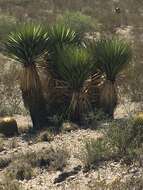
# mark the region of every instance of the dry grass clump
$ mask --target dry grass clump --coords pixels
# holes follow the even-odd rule
[[[1,153],[4,149],[4,140],[0,138],[0,151]]]
[[[47,130],[41,132],[40,133],[37,138],[37,142],[41,142],[45,141],[46,142],[50,142],[54,140],[54,135],[51,131]]]
[[[134,125],[133,120],[122,123],[112,123],[105,131],[104,138],[94,139],[85,139],[84,144],[85,145],[80,156],[81,159],[85,166],[89,168],[93,167],[100,161],[116,159],[117,160],[122,160],[127,164],[129,164],[135,161],[135,162],[139,162],[140,165],[142,165],[143,147],[143,135],[142,130],[140,125]]]
[[[12,160],[12,158],[8,157],[3,157],[5,156],[2,157],[1,155],[0,160],[0,169],[7,167],[11,162]]]
[[[47,149],[40,151],[37,153],[36,154],[35,160],[33,161],[32,165],[36,167],[42,167],[46,166],[49,170],[61,170],[66,166],[68,158],[69,158],[69,154],[66,149],[65,147],[58,147],[50,146],[49,149]]]
[[[15,138],[13,138],[9,141],[8,146],[10,149],[13,149],[18,147],[18,143],[17,138],[13,137]]]
[[[137,158],[140,154],[143,154],[142,150],[143,140],[143,130],[141,125],[135,125],[133,121],[131,120],[126,121],[128,122],[122,123],[118,123],[120,124],[115,123],[111,124],[108,129],[106,135],[108,140],[111,145],[114,152],[118,157],[123,158],[126,160],[128,160],[132,161]]]
[[[97,127],[101,121],[102,122],[109,120],[108,116],[101,110],[99,109],[100,110],[95,110],[91,112],[88,112],[90,113],[84,115],[84,119],[83,120],[84,125],[91,128],[92,129],[97,129]]]
[[[69,154],[66,149],[65,147],[53,146],[49,146],[49,148],[40,150],[41,151],[35,152],[26,152],[28,153],[18,155],[10,159],[2,158],[0,160],[0,168],[5,168],[7,166],[5,176],[6,174],[7,179],[16,180],[29,180],[36,175],[36,168],[39,168],[44,167],[51,171],[60,170],[62,170],[66,165],[69,158]]]
[[[83,163],[85,167],[90,168],[94,166],[95,164],[108,158],[106,157],[109,157],[109,149],[107,147],[107,143],[103,138],[95,139],[91,138],[93,139],[86,139],[84,142],[84,148],[83,148],[81,153],[80,158]]]
[[[27,163],[22,160],[17,160],[13,162],[12,162],[10,166],[8,167],[6,172],[6,176],[11,178],[12,179],[23,180],[27,179],[25,180],[30,180],[34,175],[34,171],[30,164]]]
[[[97,180],[92,180],[90,184],[89,185],[89,190],[132,190],[130,189],[138,190],[142,190],[143,188],[143,176],[137,177],[133,177],[129,179],[125,180],[122,180],[121,177],[117,177],[116,179],[109,183],[107,183],[105,179],[101,179],[99,175],[99,179]]]
[[[6,177],[3,179],[4,180],[0,182],[0,190],[22,190],[22,188],[20,184],[17,180],[11,180],[10,178]]]
[[[25,113],[26,112],[22,102],[21,91],[20,93],[18,82],[18,77],[19,67],[11,60],[9,61],[7,57],[3,56],[0,53],[0,82],[1,80],[0,87],[0,112],[1,116],[17,114]]]

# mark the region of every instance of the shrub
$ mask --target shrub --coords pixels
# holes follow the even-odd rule
[[[99,109],[100,110],[96,110],[88,113],[84,115],[84,120],[83,118],[84,125],[85,125],[93,129],[96,129],[98,124],[98,122],[102,121],[100,122],[102,122],[107,120],[108,118],[105,113],[101,110]]]
[[[92,180],[89,185],[89,190],[108,190],[106,189],[111,190],[116,190],[114,189],[121,190],[130,190],[132,189],[137,190],[141,190],[143,187],[143,179],[142,175],[141,177],[133,177],[129,179],[123,181],[120,177],[119,177],[112,182],[107,184],[105,180],[106,179],[100,179],[100,175],[98,180],[93,179],[95,180],[94,181]]]
[[[68,158],[69,158],[69,154],[66,149],[65,147],[58,147],[60,146],[55,147],[51,145],[49,148],[41,150],[37,152],[33,151],[34,152],[27,152],[26,154],[22,154],[20,155],[15,159],[20,160],[22,160],[20,161],[29,165],[34,168],[35,167],[46,167],[50,170],[61,170],[66,166]]]
[[[134,125],[132,121],[125,121],[127,122],[119,123],[114,123],[110,124],[108,128],[102,131],[104,134],[104,136],[97,139],[98,140],[94,139],[87,140],[87,138],[84,142],[84,146],[85,145],[80,156],[80,158],[83,162],[85,166],[85,167],[89,168],[93,167],[99,162],[105,160],[110,160],[114,159],[118,160],[122,159],[125,163],[129,164],[134,161],[136,161],[141,165],[143,164],[142,162],[143,148],[143,144],[141,140],[142,135],[140,132],[140,128],[137,127],[136,130]]]
[[[29,152],[18,154],[15,158],[15,160],[26,163],[30,165],[32,166],[30,167],[35,167],[36,165],[36,155],[37,155],[35,151],[27,151]]]
[[[116,124],[111,124],[107,130],[107,137],[111,145],[114,149],[114,151],[119,153],[119,155],[124,155],[127,151],[128,146],[127,148],[127,146],[131,143],[132,137],[131,132],[131,128],[127,125],[120,126]]]
[[[0,160],[0,168],[4,168],[8,166],[10,164],[11,160],[11,158],[6,157],[2,157],[1,155]]]
[[[80,33],[84,33],[97,30],[98,26],[99,26],[96,20],[90,16],[85,15],[80,12],[72,12],[66,11],[65,13],[59,16],[58,15],[57,21],[65,24],[66,25],[67,25],[76,31]]]
[[[131,160],[137,157],[138,157],[141,152],[139,150],[142,145],[142,133],[140,133],[140,125],[135,126],[132,120],[129,120],[129,121],[122,123],[116,124],[118,123],[112,123],[107,130],[106,133],[107,138],[115,154],[116,154],[120,157]]]
[[[143,142],[143,114],[140,114],[134,118],[133,122],[132,126],[133,124],[132,131],[132,135],[135,142],[136,146],[140,146]]]
[[[69,158],[69,154],[65,148],[66,147],[56,147],[52,146],[48,149],[46,149],[38,153],[36,158],[36,162],[37,166],[41,167],[43,166],[47,166],[49,170],[61,170],[66,166],[68,158]]]
[[[143,113],[142,112],[140,113],[135,116],[134,117],[134,124],[137,125],[143,125]]]
[[[110,153],[108,149],[108,145],[106,141],[102,138],[97,138],[99,139],[89,139],[91,140],[86,139],[84,142],[84,149],[82,149],[82,154],[81,152],[80,158],[84,164],[85,167],[89,167],[88,168],[93,166],[100,161],[102,161],[106,159],[108,158],[106,157],[108,157]]]
[[[9,33],[13,30],[15,30],[16,24],[16,19],[14,17],[7,15],[1,15],[0,18],[0,44],[3,40],[4,39],[5,39]]]
[[[40,132],[39,136],[37,137],[37,141],[40,142],[47,141],[45,142],[50,142],[54,140],[54,136],[52,132],[48,130]]]
[[[0,181],[0,190],[22,190],[22,188],[19,182],[15,180],[11,180],[10,178],[6,177],[5,177],[1,183]]]
[[[30,164],[27,163],[22,160],[22,161],[17,160],[11,164],[7,170],[6,175],[12,179],[22,180],[27,179],[25,180],[30,180],[34,174],[33,169]]]
[[[57,111],[57,107],[56,105],[55,107],[55,101],[52,106],[54,110],[55,108],[56,110],[53,112],[56,112],[56,116],[54,113],[53,115],[48,117],[49,121],[49,125],[50,125],[52,126],[48,128],[53,130],[51,131],[54,132],[52,131],[56,132],[59,132],[61,130],[62,124],[64,120],[61,116],[61,113],[63,113],[63,109],[62,111],[61,109]],[[60,114],[58,113],[60,110]]]
[[[2,139],[0,139],[0,152],[4,150],[4,140]]]
[[[16,138],[12,138],[9,142],[8,147],[9,145],[10,150],[11,149],[18,147],[18,143]]]
[[[7,115],[10,116],[14,114],[25,114],[26,112],[22,103],[22,98],[21,93],[19,89],[18,82],[18,77],[19,69],[12,61],[12,60],[9,61],[7,57],[0,55],[0,93],[0,115],[3,116]]]

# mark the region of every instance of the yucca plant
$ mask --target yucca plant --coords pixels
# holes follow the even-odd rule
[[[92,72],[93,67],[93,63],[90,60],[90,54],[86,48],[74,46],[65,46],[62,50],[59,46],[59,48],[57,48],[57,60],[56,65],[57,63],[57,68],[56,72],[58,77],[59,78],[67,84],[67,88],[69,89],[69,93],[68,96],[70,96],[70,103],[67,109],[67,113],[69,117],[72,121],[79,122],[81,121],[81,117],[83,112],[88,110],[90,106],[90,102],[88,99],[88,95],[87,90],[85,84],[86,80],[88,79]]]
[[[113,39],[102,39],[96,42],[95,41],[94,52],[94,56],[97,66],[102,73],[103,73],[105,78],[104,83],[101,90],[100,97],[100,104],[105,113],[111,117],[113,117],[115,106],[116,108],[117,102],[117,87],[116,80],[119,73],[128,65],[130,61],[132,56],[131,49],[128,43],[122,40],[115,38],[111,38]]]
[[[33,124],[33,128],[37,129],[45,125],[46,119],[46,107],[41,85],[40,79],[36,68],[37,59],[41,57],[44,53],[46,50],[48,38],[47,40],[47,34],[43,28],[39,25],[29,24],[25,24],[25,25],[15,32],[11,33],[8,37],[8,39],[6,43],[6,50],[12,58],[22,65],[22,70],[20,74],[20,78],[21,80],[20,84],[22,92],[23,99],[26,106],[29,110]]]
[[[80,35],[70,28],[68,26],[59,24],[56,24],[49,28],[48,29],[48,43],[47,48],[48,52],[45,57],[46,59],[47,65],[48,79],[49,83],[47,91],[48,95],[49,102],[50,106],[49,105],[50,114],[52,109],[54,112],[53,107],[56,111],[66,109],[63,105],[67,105],[69,101],[69,99],[67,95],[69,93],[67,89],[67,84],[62,80],[61,79],[60,75],[58,75],[57,70],[57,63],[58,59],[57,56],[59,49],[61,50],[67,45],[75,45],[80,46],[82,41]]]

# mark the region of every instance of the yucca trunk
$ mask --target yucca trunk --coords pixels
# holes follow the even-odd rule
[[[79,101],[80,97],[79,98],[80,94],[79,92],[73,92],[72,95],[70,104],[69,109],[69,113],[70,111],[69,115],[70,119],[74,122],[78,122],[79,124],[80,120],[80,112],[79,103],[80,99]]]
[[[34,130],[35,129],[39,129],[45,126],[46,124],[46,107],[45,100],[43,95],[42,90],[40,79],[35,66],[36,65],[32,64],[22,68],[21,77],[21,87],[23,99],[25,105],[28,110],[29,110],[33,125]]]
[[[111,118],[115,117],[114,116],[114,111],[117,105],[117,95],[115,83],[114,81],[106,80],[103,85],[101,89],[100,98],[100,105],[105,114]]]
[[[89,110],[90,106],[90,104],[88,100],[88,94],[86,90],[87,89],[84,89],[80,91],[74,91],[72,94],[71,100],[69,108],[70,112],[70,119],[74,122],[79,123],[77,124],[81,124],[83,113],[85,113],[85,111],[87,112]]]

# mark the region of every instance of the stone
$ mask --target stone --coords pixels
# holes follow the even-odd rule
[[[62,129],[64,132],[68,132],[73,131],[78,129],[80,127],[76,124],[71,122],[65,122],[67,123],[63,123],[62,128]]]
[[[17,123],[15,119],[11,117],[3,117],[5,118],[1,118],[0,121],[0,133],[1,133],[7,137],[11,137],[18,134],[18,130]]]

